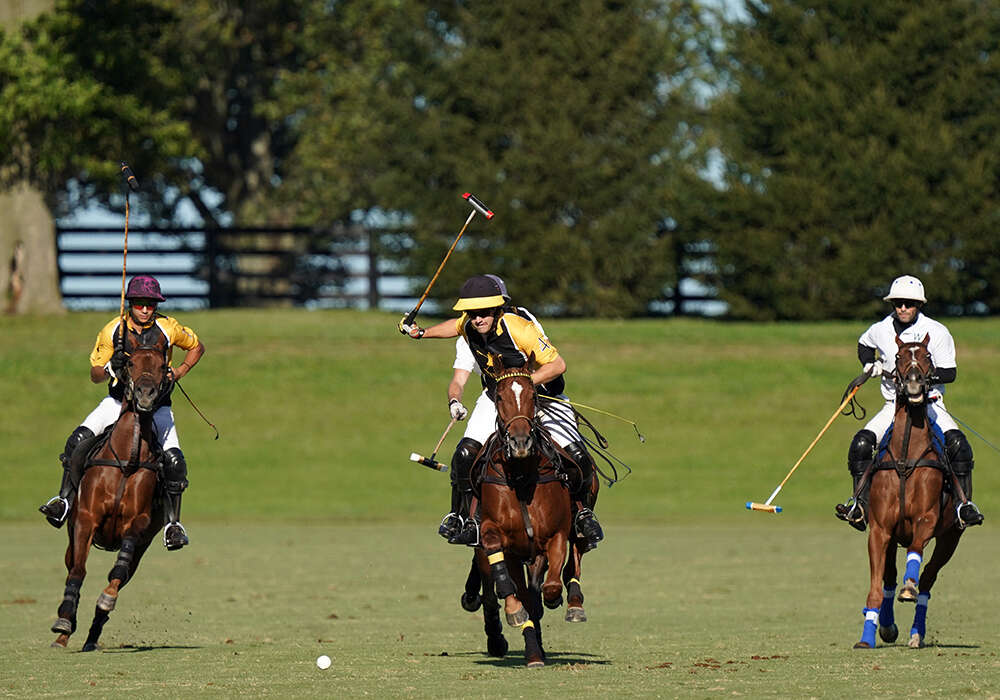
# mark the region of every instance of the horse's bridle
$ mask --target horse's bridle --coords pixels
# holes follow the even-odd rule
[[[135,381],[130,372],[127,375],[127,380],[125,384],[122,402],[123,406],[127,403],[132,402],[135,410],[140,413],[149,412],[141,409],[132,401],[135,387]],[[170,388],[171,381],[168,373],[165,367],[163,377],[157,385],[157,400]],[[164,365],[167,363],[166,354],[161,348],[157,346],[144,344],[132,348],[132,353],[141,350],[155,351],[161,355]],[[140,374],[140,379],[146,376],[152,376],[151,372],[144,372]],[[155,408],[156,401],[155,400],[153,408]]]
[[[512,449],[508,438],[510,426],[519,420],[526,420],[529,424],[529,429],[533,444],[537,444],[537,423],[534,416],[519,415],[515,416],[508,421],[502,422],[498,410],[497,419],[498,433],[502,439],[504,447],[505,457],[512,458]],[[531,379],[531,374],[523,370],[515,370],[506,372],[496,377],[497,387],[502,380],[522,377]]]
[[[896,366],[892,374],[892,379],[898,398],[905,398],[912,403],[919,403],[926,400],[931,390],[934,367],[929,352],[927,357],[930,367],[925,371],[915,356],[916,347],[925,347],[920,343],[908,343],[901,346],[897,354]],[[905,349],[909,354],[909,360],[901,356]]]

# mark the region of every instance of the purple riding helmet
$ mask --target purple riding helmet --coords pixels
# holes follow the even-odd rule
[[[129,300],[134,299],[152,299],[158,302],[162,302],[166,300],[161,292],[159,283],[154,277],[147,275],[137,275],[130,280],[126,291],[125,298]]]

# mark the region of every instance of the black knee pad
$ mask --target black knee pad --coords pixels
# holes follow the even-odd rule
[[[849,448],[848,457],[848,467],[851,474],[855,476],[861,476],[874,459],[875,453],[877,446],[877,437],[873,431],[864,429],[857,432],[853,439]]]
[[[76,428],[67,439],[64,447],[64,451],[60,458],[65,466],[69,465],[74,451],[82,442],[90,438],[94,437],[93,431],[86,427],[81,425]]]
[[[162,474],[165,490],[170,494],[179,494],[183,492],[188,485],[187,474],[187,466],[183,454],[179,448],[170,448],[163,453],[163,469]]]
[[[946,453],[952,468],[956,475],[963,475],[971,473],[974,465],[973,452],[971,446],[963,432],[957,429],[945,432],[944,436]]]
[[[463,438],[457,445],[451,462],[453,482],[464,490],[471,490],[470,473],[475,460],[483,445],[475,440],[468,438]]]
[[[581,471],[581,480],[578,486],[580,491],[585,491],[589,488],[593,473],[594,463],[584,443],[580,441],[576,441],[566,446],[564,449],[567,453],[579,467]]]

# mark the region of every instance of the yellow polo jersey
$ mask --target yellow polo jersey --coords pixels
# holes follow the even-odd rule
[[[168,345],[167,358],[169,363],[174,345],[184,350],[191,350],[201,342],[193,330],[182,325],[174,318],[155,314],[150,323],[140,328],[129,315],[127,321],[131,346],[137,341],[141,342],[150,333],[162,333],[167,340]],[[92,367],[101,367],[109,362],[114,351],[115,340],[117,336],[121,318],[116,317],[99,332],[90,357]]]
[[[559,358],[558,350],[531,320],[514,313],[502,313],[493,330],[485,338],[473,328],[467,314],[463,314],[456,322],[456,329],[466,340],[482,372],[483,385],[492,396],[499,370],[493,366],[492,354],[500,354],[505,367],[523,367],[530,372]],[[558,395],[564,391],[564,381],[559,377],[540,388],[543,392]],[[533,362],[528,366],[528,359],[533,355]]]

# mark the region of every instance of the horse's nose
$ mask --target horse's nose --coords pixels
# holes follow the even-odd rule
[[[514,457],[523,458],[529,456],[532,445],[531,434],[521,436],[512,436],[511,440],[512,444],[512,452]]]
[[[136,386],[134,390],[136,402],[141,410],[149,410],[152,406],[157,394],[156,388],[153,384],[141,383]]]

